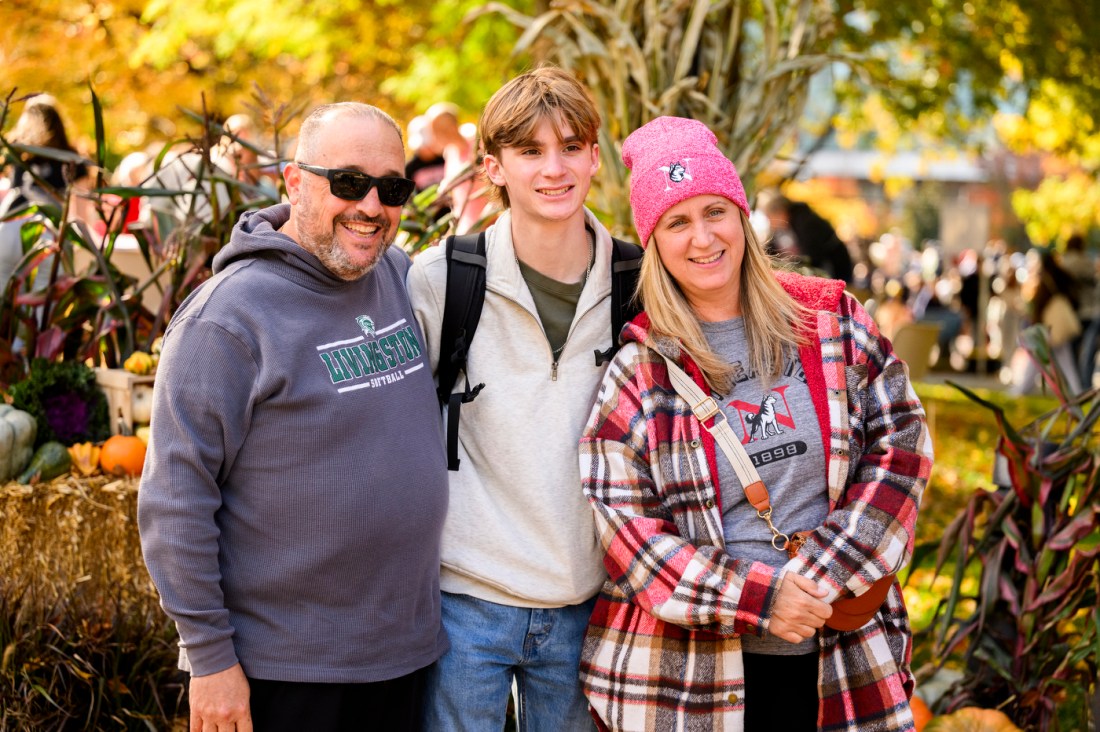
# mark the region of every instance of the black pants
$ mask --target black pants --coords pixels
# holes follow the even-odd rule
[[[772,732],[779,729],[785,732],[814,732],[817,728],[818,700],[818,668],[819,654],[815,652],[803,655],[785,656],[743,653],[745,673],[745,732]]]
[[[251,713],[255,732],[366,732],[372,730],[403,732],[419,732],[422,701],[425,686],[426,668],[402,677],[373,683],[305,683],[250,679]]]

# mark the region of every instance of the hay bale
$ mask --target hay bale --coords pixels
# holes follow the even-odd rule
[[[169,728],[182,709],[183,675],[174,668],[177,654],[174,628],[160,609],[157,595],[142,560],[136,521],[137,479],[100,476],[84,478],[68,475],[37,485],[4,484],[0,489],[0,638],[9,639],[0,663],[0,729],[53,728],[80,720],[95,728],[102,726],[145,729],[147,721],[157,728]]]

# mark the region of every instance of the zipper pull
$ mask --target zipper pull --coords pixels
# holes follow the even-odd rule
[[[557,376],[558,362],[554,361],[552,364],[551,373],[551,377],[552,381],[557,381]]]

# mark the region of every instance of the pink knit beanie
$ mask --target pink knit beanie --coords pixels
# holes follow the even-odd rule
[[[642,247],[646,246],[659,219],[669,208],[689,198],[702,194],[717,194],[727,198],[749,215],[746,194],[733,163],[718,149],[716,136],[703,122],[684,118],[664,116],[651,121],[629,134],[622,146],[623,163],[631,170],[630,199],[634,222]]]

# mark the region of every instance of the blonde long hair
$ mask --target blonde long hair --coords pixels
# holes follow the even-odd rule
[[[799,327],[812,312],[794,300],[779,283],[773,273],[774,263],[757,239],[746,215],[738,207],[745,236],[745,249],[740,272],[740,305],[744,323],[751,367],[767,386],[782,372],[785,352],[806,344],[808,338]],[[711,389],[720,394],[729,394],[733,385],[734,367],[710,348],[696,314],[679,286],[667,270],[652,239],[643,256],[637,294],[649,318],[651,335],[676,340],[683,351],[698,365]]]

